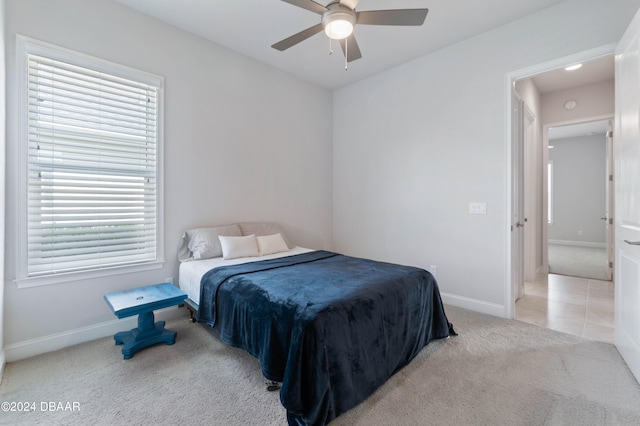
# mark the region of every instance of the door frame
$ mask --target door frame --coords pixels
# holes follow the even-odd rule
[[[512,119],[513,106],[512,102],[515,92],[515,82],[520,79],[529,77],[578,62],[583,62],[615,54],[617,43],[610,44],[521,69],[505,74],[505,138],[506,142],[505,153],[506,173],[505,180],[506,184],[504,225],[506,230],[505,235],[506,252],[504,289],[503,298],[505,318],[513,319],[515,312],[514,269],[511,264],[514,259],[523,258],[518,247],[514,247],[511,242],[512,238],[511,228],[514,224],[512,222],[512,200],[519,195],[513,185],[514,178],[513,173],[520,173],[519,178],[523,178],[524,170],[518,170],[513,160],[514,143],[518,142],[513,138]],[[546,203],[543,196],[543,222],[547,220]],[[520,265],[521,269],[525,265]]]
[[[525,188],[524,184],[525,168],[524,159],[525,155],[524,148],[524,115],[525,103],[515,90],[515,83],[512,98],[512,115],[511,119],[512,129],[512,152],[511,163],[513,170],[511,177],[511,183],[514,195],[511,200],[510,209],[511,213],[510,220],[510,241],[513,248],[511,262],[511,283],[513,302],[524,295],[524,256],[525,252],[524,247],[525,238],[524,231],[524,202]]]
[[[531,161],[526,158],[537,158],[535,150],[537,135],[538,118],[525,102],[523,102],[523,127],[522,131],[524,156],[523,168],[524,174],[523,178],[524,192],[522,195],[523,201],[524,225],[523,234],[524,281],[535,281],[536,270],[535,259],[535,250],[531,250],[531,245],[535,245],[534,224],[542,220],[538,218],[535,203],[537,184],[536,171],[531,166]],[[521,291],[524,296],[524,283],[522,283]],[[541,186],[542,181],[538,182]]]

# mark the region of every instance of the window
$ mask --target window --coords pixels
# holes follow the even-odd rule
[[[21,37],[19,41],[21,60],[25,61],[24,121],[21,144],[25,178],[22,204],[26,219],[21,229],[24,259],[19,267],[19,279],[56,276],[89,271],[111,273],[121,267],[158,265],[162,260],[162,198],[160,122],[162,79],[145,73],[32,41]]]

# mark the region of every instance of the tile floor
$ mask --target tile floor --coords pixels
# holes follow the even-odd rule
[[[538,276],[535,282],[525,282],[525,295],[516,302],[515,319],[543,327],[608,343],[614,343],[614,284],[610,281],[604,281],[550,274]]]

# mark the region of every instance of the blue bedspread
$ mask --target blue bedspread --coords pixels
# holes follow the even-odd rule
[[[324,425],[363,401],[397,371],[410,362],[430,340],[449,337],[450,326],[444,311],[436,281],[428,271],[417,268],[351,257],[325,251],[315,251],[287,257],[213,269],[203,276],[197,320],[214,326],[224,342],[247,351],[258,359],[265,377],[282,383],[280,397],[291,425]]]

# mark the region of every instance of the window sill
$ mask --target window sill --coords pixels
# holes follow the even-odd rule
[[[64,283],[74,281],[86,280],[122,274],[134,273],[144,271],[159,269],[163,267],[165,262],[163,259],[158,261],[133,265],[121,266],[117,266],[95,270],[64,273],[37,277],[19,278],[14,280],[18,289],[28,288],[54,284]]]

